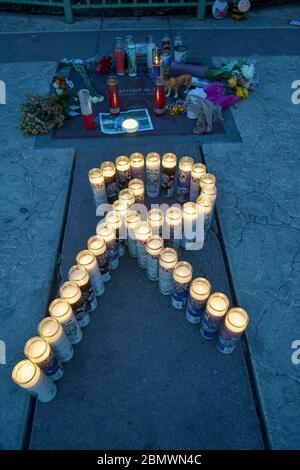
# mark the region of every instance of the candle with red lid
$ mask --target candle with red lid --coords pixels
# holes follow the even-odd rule
[[[88,130],[92,130],[95,128],[94,119],[90,94],[88,90],[86,89],[81,89],[78,93],[82,117],[83,121],[84,129],[88,131]]]
[[[125,73],[124,54],[123,41],[121,37],[116,37],[115,42],[115,53],[116,67],[116,71],[118,76],[123,76]]]
[[[116,77],[110,76],[107,81],[108,89],[108,100],[110,111],[110,113],[114,116],[115,116],[119,115],[120,111],[120,100],[118,88],[118,81]]]
[[[165,112],[165,101],[166,103],[165,96],[165,88],[164,81],[162,77],[157,77],[155,81],[154,102],[154,111],[155,115],[160,116],[164,114]]]

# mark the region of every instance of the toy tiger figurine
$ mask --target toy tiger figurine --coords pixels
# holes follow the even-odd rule
[[[189,89],[192,83],[192,76],[188,74],[184,74],[177,77],[172,77],[164,81],[165,87],[167,89],[167,93],[166,96],[169,97],[171,93],[172,90],[174,90],[174,97],[178,99],[179,90],[181,86],[185,86],[185,91],[186,93]]]

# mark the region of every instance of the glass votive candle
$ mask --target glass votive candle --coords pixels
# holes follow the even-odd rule
[[[86,309],[90,312],[95,310],[97,307],[97,300],[93,290],[87,270],[83,267],[78,265],[74,265],[69,269],[68,273],[68,277],[70,281],[74,281],[79,287],[81,291],[82,296],[86,305]]]
[[[211,173],[204,173],[200,178],[200,187],[201,189],[204,187],[212,187],[216,186],[216,176]]]
[[[125,255],[125,239],[121,237],[123,234],[121,228],[122,230],[122,218],[119,212],[114,210],[110,211],[106,214],[105,221],[108,225],[114,229],[116,235],[116,239],[118,250],[119,257],[121,257]],[[127,206],[126,208],[126,213],[127,211]]]
[[[74,314],[81,328],[85,327],[89,324],[90,320],[89,310],[88,310],[80,289],[76,282],[72,281],[67,281],[60,285],[59,291],[60,297],[65,299],[70,304]]]
[[[116,238],[116,231],[112,227],[105,222],[100,222],[97,226],[96,230],[97,234],[100,238],[103,238],[106,244],[107,252],[109,259],[109,268],[112,270],[119,268],[119,249],[118,244]]]
[[[130,208],[135,202],[135,195],[133,190],[128,187],[129,188],[124,189],[119,192],[119,201],[126,205],[127,208]],[[130,184],[130,183],[131,182],[127,183]],[[125,214],[126,213],[122,214],[125,215]]]
[[[162,231],[164,220],[164,214],[162,210],[158,208],[153,208],[148,212],[147,217],[148,224],[150,225],[151,229],[153,235],[162,235]]]
[[[127,229],[127,239],[128,249],[129,255],[133,257],[137,257],[137,248],[135,236],[135,230],[141,221],[140,213],[137,211],[133,210],[129,210],[125,217],[124,221],[126,229]]]
[[[207,279],[199,277],[192,280],[190,286],[188,299],[186,311],[186,318],[190,323],[195,324],[200,324],[204,310],[206,306],[207,300],[210,295],[211,291],[211,284]]]
[[[146,159],[146,191],[149,198],[154,198],[159,196],[160,190],[160,154],[153,152],[147,154]]]
[[[65,333],[69,340],[72,345],[77,344],[82,340],[82,331],[74,315],[71,306],[65,299],[59,298],[52,301],[49,306],[49,312],[50,316],[56,319],[61,325]]]
[[[182,234],[182,211],[181,207],[173,206],[166,210],[165,223],[165,229],[166,233],[164,238],[168,239],[168,245],[174,249],[179,250],[181,244]]]
[[[38,326],[38,333],[41,337],[45,339],[52,349],[56,357],[62,362],[68,362],[73,356],[74,351],[72,346],[63,329],[59,322],[55,318],[47,317],[41,321]]]
[[[233,352],[235,348],[243,333],[247,327],[249,322],[249,317],[247,313],[244,309],[238,307],[230,308],[226,315],[224,323],[221,327],[219,335],[217,341],[217,347],[219,351],[225,354],[229,354]]]
[[[179,169],[177,187],[177,200],[181,203],[187,202],[189,199],[190,183],[192,167],[195,161],[189,156],[185,156],[180,159],[179,164]]]
[[[89,238],[87,242],[87,246],[88,250],[92,252],[96,258],[100,272],[104,282],[108,282],[111,278],[110,270],[109,265],[109,258],[106,245],[105,240],[97,235],[96,235]]]
[[[108,203],[112,204],[117,198],[118,193],[117,186],[116,172],[116,168],[113,162],[109,161],[106,161],[101,164],[101,169],[102,169],[105,182]]]
[[[144,169],[145,161],[143,153],[135,152],[134,153],[130,155],[131,175],[132,179],[144,179]]]
[[[107,202],[107,197],[103,172],[100,168],[94,168],[89,171],[88,175],[90,184],[93,194],[95,205],[97,207],[102,204],[108,203]]]
[[[204,233],[204,237],[206,236],[210,226],[211,222],[212,210],[213,210],[212,201],[208,199],[201,194],[198,198],[196,202],[199,208],[199,214],[202,214],[203,219]]]
[[[178,256],[176,250],[172,248],[165,248],[160,252],[159,265],[159,290],[161,294],[166,295],[171,295],[173,288],[173,271],[178,261]]]
[[[121,222],[128,210],[128,206],[127,206],[126,202],[123,201],[119,199],[115,201],[114,202],[112,206],[113,206],[113,211],[115,211],[119,214],[121,218]]]
[[[27,358],[32,362],[38,365],[39,368],[50,378],[55,381],[59,380],[63,375],[63,369],[61,363],[54,354],[50,346],[44,338],[37,336],[28,340],[25,345],[24,349],[24,353]]]
[[[131,178],[131,170],[130,159],[126,156],[119,156],[116,158],[116,162],[117,178],[118,182],[119,190],[126,188],[127,188],[129,182]]]
[[[189,200],[193,202],[196,202],[200,192],[200,177],[206,173],[206,167],[204,164],[200,163],[194,163],[192,166],[191,172],[190,183],[190,187]]]
[[[50,402],[55,396],[57,392],[57,387],[55,383],[47,376],[43,372],[36,364],[27,359],[21,361],[16,364],[12,372],[12,378],[15,383],[21,387],[26,390],[31,394],[37,397],[38,400],[45,403]]]
[[[177,158],[174,153],[165,153],[162,157],[162,164],[161,187],[161,195],[166,198],[170,197],[174,194],[175,180],[176,170]]]
[[[215,204],[215,203],[217,196],[217,190],[216,186],[204,185],[203,185],[201,189],[200,197],[205,198],[211,201],[212,205],[212,209],[210,217],[211,220],[213,212],[213,211]]]
[[[146,269],[147,267],[147,257],[146,246],[147,242],[151,235],[151,229],[150,225],[146,222],[145,221],[141,221],[137,226],[135,230],[135,235],[137,250],[137,254],[138,264],[141,268]]]
[[[183,261],[179,261],[175,266],[173,272],[173,287],[171,301],[173,307],[179,310],[186,308],[189,289],[190,284],[192,277],[193,270],[190,263]]]
[[[183,221],[183,225],[182,248],[188,249],[190,244],[195,243],[197,236],[197,224],[199,212],[199,208],[197,204],[193,202],[187,202],[183,204],[182,211]]]
[[[94,255],[91,251],[87,250],[82,250],[77,254],[76,259],[76,263],[81,266],[87,269],[94,292],[97,297],[101,296],[104,292],[105,288],[103,279],[100,272],[97,261]]]
[[[207,302],[206,308],[204,312],[200,330],[203,337],[207,339],[213,339],[217,337],[220,328],[229,307],[229,301],[228,297],[224,293],[217,292],[210,295]]]
[[[162,237],[156,235],[152,235],[148,240],[146,245],[147,257],[147,275],[149,279],[153,281],[157,281],[159,276],[159,257],[164,245]]]
[[[145,193],[144,186],[144,181],[141,179],[135,178],[130,181],[128,185],[128,188],[133,191],[135,198],[135,203],[140,204],[144,203],[144,191]]]

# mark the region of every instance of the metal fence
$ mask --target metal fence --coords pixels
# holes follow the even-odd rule
[[[73,13],[77,10],[100,9],[121,9],[125,8],[130,9],[144,8],[189,7],[196,7],[197,13],[197,18],[203,20],[205,16],[206,5],[210,5],[214,2],[211,0],[123,0],[96,0],[95,2],[90,0],[84,0],[80,3],[72,3],[72,0],[0,0],[3,3],[10,3],[50,7],[63,8],[65,17],[67,23],[74,23],[74,18]]]

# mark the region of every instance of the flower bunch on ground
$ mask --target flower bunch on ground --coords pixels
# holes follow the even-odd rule
[[[228,89],[232,92],[234,92],[237,96],[245,98],[248,97],[249,90],[256,89],[256,75],[255,64],[248,61],[244,59],[240,59],[220,67],[209,68],[205,74],[206,78],[212,81],[216,81],[223,82]]]

